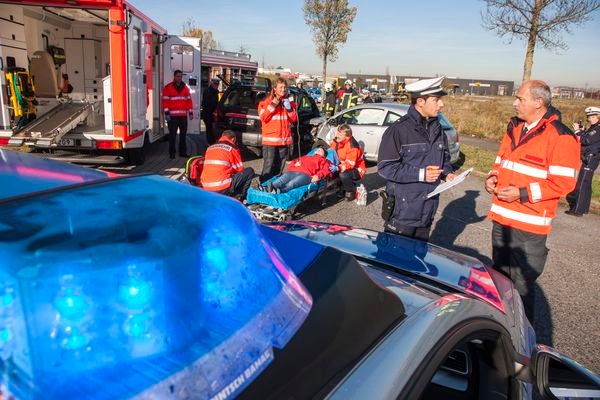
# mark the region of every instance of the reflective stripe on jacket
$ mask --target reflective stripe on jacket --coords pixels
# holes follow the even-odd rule
[[[495,194],[488,217],[500,224],[536,234],[548,234],[551,230],[551,224],[556,212],[559,198],[571,192],[575,186],[579,169],[579,144],[574,134],[560,122],[556,113],[549,110],[534,128],[521,137],[521,133],[525,125],[524,121],[516,118],[511,119],[496,158],[494,167],[487,176],[497,176],[497,188],[501,189],[511,185],[520,189],[522,198],[511,202],[501,201]]]
[[[335,150],[338,156],[340,163],[340,167],[343,165],[346,170],[356,169],[362,179],[366,172],[366,164],[363,155],[363,151],[354,137],[348,137],[342,142],[338,142],[335,140],[330,144],[330,148]]]
[[[183,81],[179,91],[172,81],[163,88],[162,101],[163,111],[170,114],[172,116],[185,116],[193,109],[193,105],[189,88]]]
[[[223,191],[231,186],[232,176],[236,173],[243,171],[244,169],[239,148],[228,137],[223,137],[215,144],[210,146],[206,151],[204,165],[200,180],[203,188],[210,191]]]
[[[290,127],[290,123],[297,122],[298,118],[296,110],[296,104],[290,100],[292,111],[288,112],[283,105],[283,100],[277,105],[272,104],[273,98],[271,95],[258,104],[258,112],[262,126],[262,146],[287,146],[292,144],[292,139]]]

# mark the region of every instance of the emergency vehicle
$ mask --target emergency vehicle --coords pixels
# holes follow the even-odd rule
[[[167,134],[161,102],[161,92],[164,85],[172,80],[174,71],[180,69],[184,74],[184,82],[189,86],[193,103],[193,119],[188,122],[188,133],[199,133],[201,51],[199,39],[167,35],[167,31],[125,0],[16,0],[0,2],[0,83],[0,146],[29,147],[36,151],[43,151],[72,162],[85,163],[118,164],[125,162],[140,164],[144,162],[146,146]],[[17,83],[26,82],[29,77],[32,82],[26,97]]]

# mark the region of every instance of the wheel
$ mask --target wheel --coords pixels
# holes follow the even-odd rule
[[[149,139],[147,133],[144,136],[144,142],[142,147],[136,148],[126,149],[126,158],[128,163],[134,165],[141,165],[145,162],[146,156],[146,150],[149,145]]]

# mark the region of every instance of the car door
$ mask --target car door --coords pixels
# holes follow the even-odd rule
[[[344,123],[350,125],[354,137],[359,143],[363,149],[365,158],[370,161],[376,161],[379,144],[383,133],[382,128],[382,124],[386,113],[385,110],[378,108],[358,108],[350,111],[346,112],[340,116],[340,123]]]

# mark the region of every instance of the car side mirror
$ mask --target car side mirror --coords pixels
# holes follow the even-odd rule
[[[600,377],[582,366],[575,361],[548,346],[539,344],[534,347],[531,366],[534,382],[543,398],[546,399],[583,399],[600,398]]]
[[[327,124],[331,126],[338,126],[338,122],[337,119],[333,118],[327,121]]]

